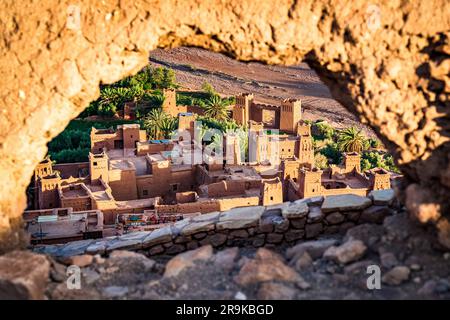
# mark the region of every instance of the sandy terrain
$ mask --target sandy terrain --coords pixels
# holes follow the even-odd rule
[[[151,64],[157,66],[168,66],[175,70],[177,80],[183,88],[191,90],[200,90],[203,82],[207,80],[222,95],[227,96],[236,94],[240,92],[254,92],[256,102],[272,104],[279,104],[281,99],[294,97],[301,99],[304,110],[304,118],[310,120],[325,119],[335,127],[340,128],[354,125],[364,128],[369,135],[373,135],[372,131],[360,123],[358,118],[338,102],[332,98],[328,89],[320,80],[314,71],[305,63],[289,67],[281,66],[271,66],[253,62],[247,63],[237,61],[224,55],[197,48],[182,47],[169,50],[158,49],[150,53]]]

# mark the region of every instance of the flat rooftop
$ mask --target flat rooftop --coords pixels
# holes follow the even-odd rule
[[[123,201],[116,201],[117,208],[121,208],[125,209],[127,208],[131,209],[136,208],[145,208],[149,207],[154,206],[155,202],[155,198],[146,198],[144,199],[129,200]]]
[[[322,175],[322,185],[326,184],[328,182],[332,182],[343,183],[353,189],[367,188],[369,185],[368,180],[366,180],[362,177],[348,175],[343,179],[332,179],[328,178],[329,176],[325,171]]]
[[[62,192],[64,197],[71,198],[85,197],[88,196],[88,192],[83,188],[79,185],[74,185],[76,186],[66,186],[62,187]]]
[[[95,200],[100,200],[100,201],[104,200],[104,201],[108,200],[112,200],[106,192],[105,187],[104,189],[103,185],[94,185],[88,184],[90,185],[86,185],[87,187],[91,192]]]
[[[149,173],[147,173],[147,161],[145,156],[135,156],[135,149],[114,149],[107,152],[110,162],[109,160],[110,165],[109,170],[135,170],[137,176],[145,175]]]

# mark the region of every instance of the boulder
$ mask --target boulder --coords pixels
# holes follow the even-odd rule
[[[213,258],[213,261],[216,266],[221,268],[225,271],[229,272],[230,271],[234,268],[234,265],[235,261],[239,255],[239,251],[238,247],[231,247],[233,248],[228,248],[220,251],[215,254]]]
[[[297,291],[289,286],[280,283],[272,282],[264,282],[260,287],[257,294],[257,298],[261,300],[291,300],[295,298]]]
[[[95,241],[93,240],[81,240],[79,241],[70,242],[68,243],[63,245],[58,248],[58,251],[53,254],[54,256],[65,257],[84,254],[89,246]],[[114,239],[116,238],[115,236]]]
[[[285,218],[292,219],[296,219],[305,217],[308,213],[309,212],[309,208],[306,202],[302,200],[298,200],[293,202],[288,202],[283,205],[281,209],[282,216]]]
[[[285,264],[281,256],[280,256],[274,252],[264,248],[259,248],[256,253],[254,258],[245,260],[238,274],[235,278],[235,282],[243,286],[269,281],[282,281],[294,283],[299,286],[306,288],[308,285],[295,270]]]
[[[268,243],[273,244],[277,244],[282,242],[283,238],[283,234],[275,233],[269,233],[271,234],[267,234],[266,241]]]
[[[329,214],[328,214],[325,219],[329,224],[338,224],[342,223],[345,219],[344,215],[338,212],[334,212]]]
[[[170,225],[162,228],[154,230],[142,241],[142,246],[143,248],[147,248],[155,245],[164,243],[169,242],[172,240],[172,233]]]
[[[192,221],[181,229],[181,233],[179,233],[183,236],[187,236],[192,235],[196,233],[202,232],[206,232],[214,230],[215,226],[215,221],[213,220],[204,220],[202,221],[197,221],[199,222]]]
[[[323,239],[321,240],[308,241],[298,244],[291,248],[286,251],[286,255],[287,259],[292,259],[296,256],[299,256],[306,252],[310,255],[312,259],[316,259],[320,258],[327,249],[337,243],[337,241],[333,239]]]
[[[290,242],[295,241],[301,239],[305,236],[305,232],[306,231],[302,230],[291,229],[284,234],[284,237],[287,242]]]
[[[308,239],[313,238],[321,234],[323,230],[323,226],[321,222],[317,222],[319,223],[308,224],[305,226],[306,238]]]
[[[164,273],[164,277],[171,277],[176,276],[185,269],[194,265],[195,261],[205,260],[209,260],[213,255],[213,250],[211,245],[206,245],[194,250],[189,251],[179,254],[171,259],[167,264]]]
[[[408,267],[404,266],[396,266],[382,276],[382,282],[392,286],[395,286],[400,284],[408,280],[410,275],[410,270]]]
[[[333,246],[327,249],[324,253],[323,257],[328,260],[331,260],[337,263],[342,264],[347,264],[351,262],[355,261],[363,257],[367,249],[363,242],[359,240],[350,240],[339,246]]]
[[[226,242],[227,238],[227,235],[219,233],[208,236],[207,238],[206,238],[201,241],[206,244],[208,243],[215,247],[218,247],[222,245]]]
[[[311,208],[308,214],[308,220],[307,218],[308,223],[313,223],[322,221],[325,215],[319,207],[311,207]]]
[[[93,263],[94,257],[91,255],[86,254],[82,255],[79,255],[65,258],[61,260],[60,258],[59,261],[67,265],[75,265],[82,268],[90,265]]]
[[[351,229],[347,230],[346,234],[344,238],[344,242],[350,239],[355,239],[360,240],[367,245],[370,249],[376,249],[380,241],[384,231],[383,226],[375,224],[363,224],[352,227]]]
[[[389,215],[393,214],[393,210],[386,206],[382,206],[374,205],[362,211],[362,213],[359,219],[360,224],[361,223],[382,223],[385,217]]]
[[[296,270],[300,272],[301,271],[311,266],[313,262],[313,260],[306,250],[303,253],[298,256],[295,256],[293,260],[292,258],[290,265],[292,265],[295,269]]]
[[[44,299],[44,293],[50,270],[50,263],[45,256],[26,251],[13,251],[0,257],[0,300],[11,299],[17,300]]]
[[[107,286],[109,287],[105,287],[102,291],[102,296],[105,296],[103,297],[111,299],[114,298],[119,298],[125,296],[128,292],[129,291],[127,287],[119,286]]]
[[[373,190],[368,194],[369,198],[371,198],[375,206],[376,205],[391,205],[393,202],[395,197],[395,193],[393,189],[386,189],[382,190]]]
[[[257,225],[259,220],[264,212],[264,207],[260,206],[253,206],[251,207],[241,207],[232,209],[220,215],[219,220],[216,226],[217,230],[232,229],[240,229],[255,226]]]
[[[142,240],[130,239],[132,240],[122,240],[118,239],[107,243],[105,251],[108,253],[114,250],[137,250],[142,248]]]

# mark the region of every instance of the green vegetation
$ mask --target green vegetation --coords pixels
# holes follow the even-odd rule
[[[324,155],[321,153],[316,153],[314,157],[315,162],[315,166],[321,169],[326,169],[328,166],[328,158]]]
[[[364,170],[371,169],[377,167],[383,168],[397,173],[401,173],[395,165],[392,155],[375,151],[373,152],[365,152],[362,154],[361,165],[361,169]]]
[[[206,105],[204,108],[204,112],[205,116],[215,119],[219,121],[225,121],[230,118],[229,117],[226,102],[217,95],[214,95],[208,100]]]
[[[147,66],[135,75],[130,76],[111,85],[102,85],[100,89],[100,97],[96,101],[92,102],[80,116],[82,118],[93,115],[98,115],[106,117],[113,117],[123,106],[127,102],[132,102],[136,103],[141,116],[144,109],[151,107],[160,107],[163,101],[161,89],[178,88],[173,70],[165,67],[155,67]]]
[[[362,130],[355,127],[350,127],[340,131],[338,135],[338,141],[337,141],[339,149],[344,152],[356,152],[360,153],[364,150],[368,149],[370,145],[366,137],[362,132]]]
[[[89,121],[80,119],[76,119],[71,121],[64,131],[48,143],[48,152],[53,162],[60,163],[83,162],[88,161],[88,156],[90,149],[90,133],[92,126],[99,129],[116,128],[118,125],[126,123],[136,123],[137,121],[116,120],[110,121]]]
[[[152,139],[157,139],[170,138],[170,134],[178,127],[178,119],[169,115],[165,113],[160,109],[152,109],[143,120],[143,128],[145,128],[151,140]]]
[[[150,139],[157,139],[170,138],[171,133],[178,127],[178,119],[163,112],[161,108],[164,102],[162,89],[173,88],[178,88],[173,70],[165,67],[154,67],[148,66],[133,76],[128,77],[112,85],[102,85],[100,89],[100,97],[89,105],[79,118],[95,115],[104,117],[104,121],[73,120],[63,132],[48,144],[49,153],[53,161],[60,163],[87,161],[90,148],[90,133],[91,127],[101,128],[116,128],[118,124],[129,123],[140,123],[142,128],[146,129]],[[391,155],[374,150],[383,147],[378,139],[367,138],[357,127],[351,127],[341,130],[336,130],[324,120],[313,121],[306,121],[310,124],[315,150],[315,157],[316,167],[325,168],[330,164],[340,164],[343,152],[359,151],[362,155],[361,165],[363,170],[379,167],[398,172]],[[234,97],[226,98],[221,98],[213,86],[205,81],[202,85],[202,92],[178,91],[176,97],[176,101],[178,105],[198,106],[204,109],[204,115],[197,117],[197,121],[201,121],[203,134],[210,128],[225,132],[236,132],[239,136],[243,155],[248,155],[247,127],[239,125],[231,119],[227,107],[235,102]],[[132,102],[136,104],[136,113],[137,121],[115,120],[107,120],[114,117],[126,102]],[[209,141],[203,143],[213,148],[221,142],[218,137],[214,137]],[[269,129],[266,134],[274,134]]]
[[[202,89],[209,97],[218,96],[218,94],[212,85],[206,81],[204,81],[202,85]]]
[[[328,164],[337,164],[342,163],[343,152],[357,152],[361,153],[361,166],[362,170],[366,170],[379,167],[396,172],[400,172],[394,163],[393,158],[390,154],[372,150],[382,147],[381,142],[373,138],[367,138],[360,129],[353,127],[346,128],[341,130],[337,130],[323,120],[314,121],[307,121],[311,126],[311,130],[315,152],[315,162],[317,167],[322,168],[328,167]]]

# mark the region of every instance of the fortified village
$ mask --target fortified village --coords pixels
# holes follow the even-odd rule
[[[389,189],[391,185],[391,174],[382,168],[361,172],[359,153],[346,153],[340,166],[332,165],[323,171],[315,167],[313,142],[309,125],[302,121],[302,108],[300,100],[292,99],[283,100],[280,106],[257,104],[252,94],[241,94],[236,97],[236,104],[229,108],[236,123],[248,126],[248,161],[242,151],[242,137],[232,132],[224,135],[223,157],[219,158],[206,154],[201,139],[187,139],[183,137],[195,137],[196,116],[202,112],[200,107],[176,105],[175,90],[164,90],[163,111],[179,119],[177,139],[165,140],[148,140],[145,130],[141,130],[138,124],[126,124],[118,126],[116,130],[92,128],[89,162],[62,164],[53,164],[48,157],[36,167],[32,183],[34,196],[34,210],[24,211],[24,217],[32,243],[57,243],[90,238],[100,238],[135,231],[153,230],[192,216],[246,206],[269,206],[311,197],[350,194],[366,196],[373,190]],[[124,119],[134,119],[133,107],[126,103],[123,112]]]

